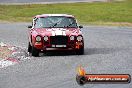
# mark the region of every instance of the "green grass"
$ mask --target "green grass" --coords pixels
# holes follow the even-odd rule
[[[53,13],[62,13],[71,14],[75,16],[78,20],[80,23],[87,24],[101,24],[117,23],[132,23],[132,2],[126,1],[124,2],[110,2],[108,3],[104,2],[86,3],[81,3],[63,4],[42,4],[24,5],[0,5],[0,20],[2,21],[25,22],[30,22],[32,21],[32,17],[38,14]]]

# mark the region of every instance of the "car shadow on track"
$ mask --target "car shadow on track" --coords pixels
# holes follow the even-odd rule
[[[89,55],[100,54],[109,54],[121,51],[126,50],[127,49],[123,48],[116,47],[114,48],[85,48],[85,55]]]
[[[42,54],[42,52],[40,56],[67,56],[76,55],[74,52],[70,51],[60,52],[62,51],[55,51],[57,52],[53,51],[51,52],[47,52]]]

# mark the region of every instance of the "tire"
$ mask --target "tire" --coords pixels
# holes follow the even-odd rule
[[[32,49],[32,45],[31,47],[30,43],[28,43],[28,52],[31,53]]]
[[[39,55],[39,50],[32,46],[32,56],[38,57]]]
[[[76,50],[76,54],[79,55],[83,55],[84,53],[84,47],[80,48],[82,49]]]

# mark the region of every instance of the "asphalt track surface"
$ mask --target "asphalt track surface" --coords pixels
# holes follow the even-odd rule
[[[20,4],[25,3],[41,3],[39,4],[48,3],[58,3],[71,2],[89,2],[102,1],[107,1],[105,0],[0,0],[0,3],[11,3],[9,4],[14,3],[22,3]]]
[[[32,59],[24,61],[23,61],[18,64],[4,68],[0,69],[0,88],[132,88],[132,83],[128,84],[87,84],[83,86],[79,86],[76,82],[75,78],[76,74],[76,68],[80,65],[81,65],[86,69],[87,73],[91,73],[98,74],[96,73],[107,74],[105,73],[114,74],[121,74],[123,73],[132,75],[132,28],[130,27],[111,27],[91,26],[87,26],[82,29],[84,35],[85,43],[85,54],[83,55],[77,55],[67,54],[63,53],[47,55],[43,55],[40,57],[29,57]],[[27,49],[28,40],[27,39],[27,33],[28,29],[25,27],[30,24],[28,23],[0,23],[0,41]]]

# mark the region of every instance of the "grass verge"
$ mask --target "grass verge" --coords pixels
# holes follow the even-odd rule
[[[21,5],[0,5],[0,21],[4,21],[19,22],[30,22],[32,21],[32,17],[38,14],[53,13],[62,13],[71,14],[75,15],[78,20],[81,24],[88,24],[105,25],[121,25],[132,26],[132,2],[128,1],[123,1],[125,2],[104,2],[86,3],[74,3],[68,4],[70,3],[64,4],[39,4]]]

